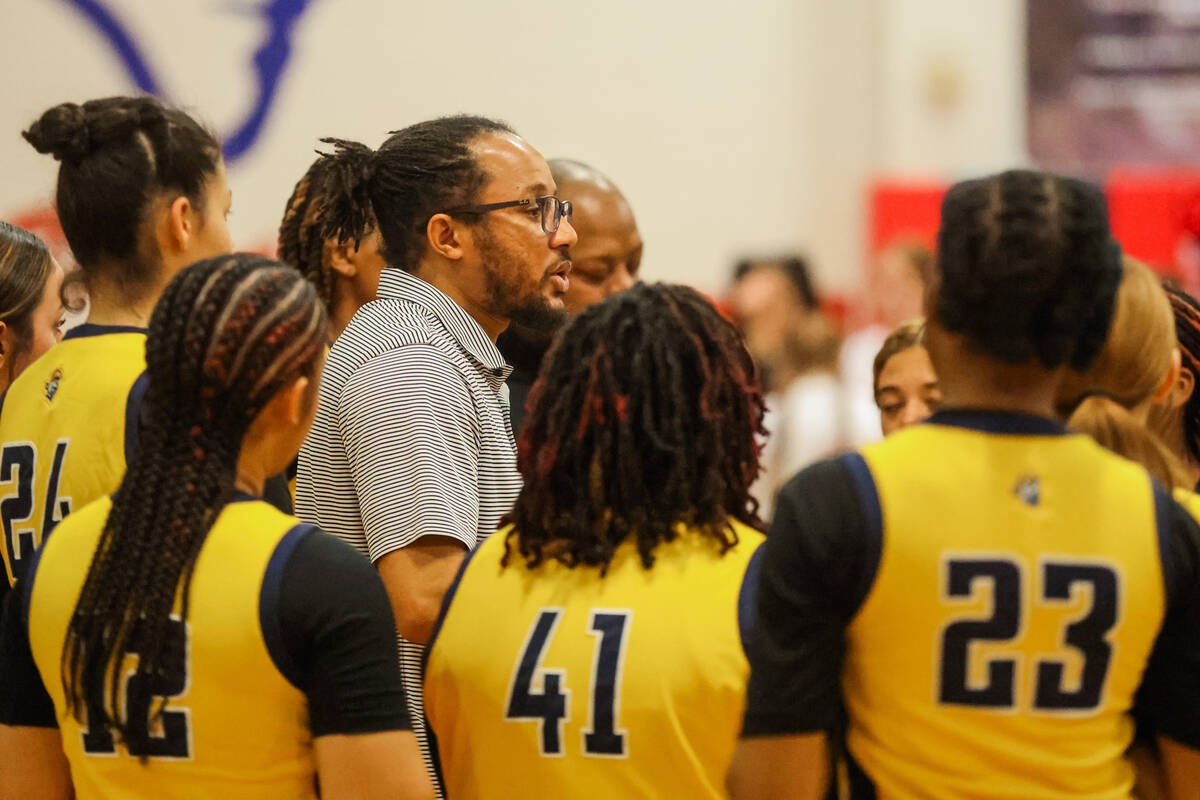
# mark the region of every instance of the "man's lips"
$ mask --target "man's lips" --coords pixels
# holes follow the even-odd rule
[[[565,259],[552,266],[552,271],[549,276],[550,282],[558,292],[566,292],[570,286],[570,282],[568,276],[573,266],[571,261]]]

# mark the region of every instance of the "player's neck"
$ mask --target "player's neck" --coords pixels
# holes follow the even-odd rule
[[[1017,366],[1002,365],[994,368],[951,370],[951,374],[939,374],[939,382],[943,392],[942,406],[947,408],[1001,411],[1026,414],[1051,419],[1057,419],[1055,400],[1060,379],[1056,373],[1040,369]]]
[[[148,327],[150,318],[160,293],[157,289],[142,291],[137,299],[131,299],[127,291],[102,278],[97,278],[90,283],[88,288],[89,302],[88,324],[109,326],[128,326],[144,328]]]
[[[249,469],[239,461],[238,472],[235,481],[235,489],[255,497],[261,497],[265,491],[266,475],[259,469]]]

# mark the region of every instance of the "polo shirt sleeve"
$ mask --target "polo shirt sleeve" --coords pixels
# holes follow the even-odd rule
[[[481,428],[474,403],[465,379],[437,348],[419,343],[395,349],[367,361],[350,376],[338,397],[337,426],[348,459],[368,551],[373,562],[428,535],[452,537],[472,549],[477,539],[479,500],[479,459]]]

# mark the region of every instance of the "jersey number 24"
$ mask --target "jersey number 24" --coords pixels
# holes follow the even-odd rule
[[[0,483],[13,484],[16,490],[0,500],[0,523],[3,527],[4,543],[13,581],[20,579],[27,570],[29,561],[40,542],[35,539],[35,530],[28,528],[21,530],[16,526],[33,518],[35,506],[34,481],[38,452],[32,442],[12,442],[4,445],[0,457]],[[71,510],[71,499],[58,497],[59,481],[70,439],[61,439],[56,443],[42,506],[41,536],[43,540]]]

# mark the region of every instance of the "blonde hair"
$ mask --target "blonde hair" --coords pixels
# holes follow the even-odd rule
[[[1150,398],[1170,372],[1177,342],[1172,309],[1158,279],[1146,265],[1126,255],[1123,259],[1123,275],[1116,298],[1116,307],[1107,340],[1091,367],[1086,372],[1070,372],[1058,390],[1059,406],[1071,429],[1090,435],[1105,448],[1141,464],[1166,486],[1191,488],[1191,479],[1182,464],[1159,438],[1135,417],[1130,411]]]

